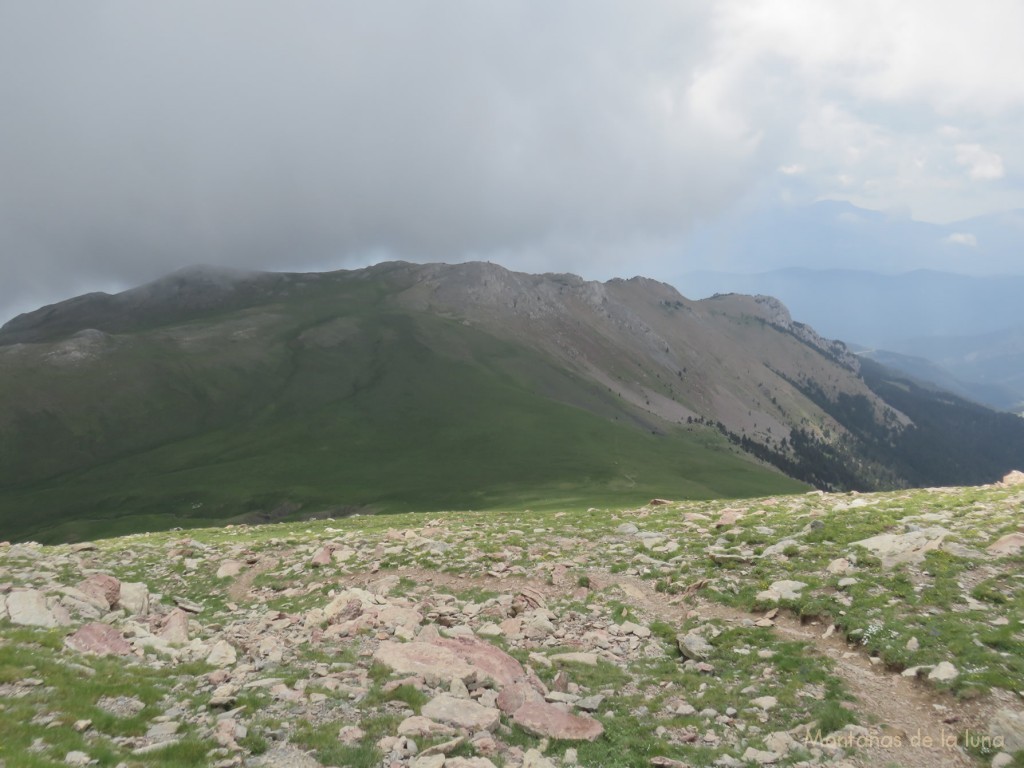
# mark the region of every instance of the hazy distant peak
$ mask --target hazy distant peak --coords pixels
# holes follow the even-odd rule
[[[230,290],[238,283],[248,279],[274,274],[263,272],[228,268],[209,265],[193,265],[178,270],[138,287],[116,294],[120,297],[144,293],[151,295],[175,291],[180,292],[199,287]]]

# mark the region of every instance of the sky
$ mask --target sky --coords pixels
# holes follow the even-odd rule
[[[757,255],[723,266],[694,246],[710,231],[823,201],[841,201],[900,221],[936,225],[945,248],[968,254],[985,243],[958,222],[1024,208],[1024,45],[1024,5],[1017,0],[765,0],[509,1],[179,0],[175,2],[0,0],[0,319],[90,290],[120,290],[194,263],[279,270],[352,268],[389,258],[423,261],[491,260],[526,271],[569,271],[597,278],[641,273],[660,276],[719,266],[757,270]]]

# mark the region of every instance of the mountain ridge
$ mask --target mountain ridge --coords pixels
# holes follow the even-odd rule
[[[700,295],[723,291],[766,292],[779,297],[801,317],[827,335],[838,337],[852,344],[878,350],[880,358],[911,376],[920,376],[927,370],[918,363],[897,356],[925,357],[937,368],[928,380],[991,407],[1019,412],[1024,406],[1024,381],[1020,376],[1020,339],[1024,322],[1018,295],[1024,290],[1024,277],[1014,274],[982,276],[921,269],[893,275],[857,270],[791,268],[753,274],[691,273],[679,281]]]
[[[528,275],[483,262],[453,265],[390,262],[363,269],[321,273],[180,273],[115,296],[74,300],[17,319],[0,330],[0,524],[13,535],[79,536],[109,526],[130,528],[353,511],[494,507],[528,498],[550,504],[671,495],[690,497],[747,495],[801,487],[856,488],[990,481],[1024,461],[1024,433],[1018,424],[924,390],[898,408],[885,398],[909,386],[877,372],[869,383],[845,344],[824,339],[772,298],[730,295],[692,302],[666,283],[640,278],[599,283],[571,275]],[[968,415],[1000,439],[999,451],[977,451],[985,435],[971,433]]]

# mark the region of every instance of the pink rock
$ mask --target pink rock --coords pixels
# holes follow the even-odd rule
[[[383,641],[373,655],[374,660],[386,665],[399,673],[421,675],[426,680],[434,682],[446,682],[456,677],[466,680],[473,676],[475,669],[449,649],[417,641],[406,643]]]
[[[83,653],[103,656],[108,655],[115,655],[124,656],[133,654],[132,648],[121,634],[112,626],[99,622],[92,622],[81,627],[65,640],[66,645],[74,650]]]
[[[743,517],[743,510],[729,508],[722,510],[719,520],[714,525],[718,527],[732,526],[741,518]]]
[[[310,561],[310,565],[314,567],[319,567],[329,565],[332,561],[332,549],[329,545],[325,545],[318,551]]]
[[[494,645],[474,638],[445,638],[428,635],[426,639],[407,643],[385,642],[380,645],[374,655],[374,659],[401,673],[422,675],[426,680],[449,681],[454,677],[467,680],[474,676],[480,681],[491,679],[498,689],[528,679],[527,673],[519,662]]]
[[[440,638],[434,641],[435,645],[448,649],[475,669],[479,681],[489,678],[495,682],[499,688],[526,679],[526,672],[517,660],[490,643],[473,638],[459,637],[457,638]]]
[[[598,720],[574,715],[552,704],[542,701],[528,701],[518,708],[512,716],[512,720],[526,730],[538,736],[561,739],[595,741],[603,732],[603,726]]]
[[[542,695],[531,686],[523,681],[503,688],[497,697],[496,706],[504,713],[511,715],[526,703],[532,701],[543,701]]]
[[[89,596],[106,603],[109,609],[118,603],[120,597],[121,585],[118,579],[110,575],[97,573],[91,575],[77,585],[78,589]]]

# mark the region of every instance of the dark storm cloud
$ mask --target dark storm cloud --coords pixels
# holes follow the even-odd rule
[[[670,236],[735,194],[755,157],[759,139],[720,108],[713,88],[701,87],[699,62],[706,55],[705,20],[693,5],[675,3],[327,2],[51,2],[0,3],[0,234],[0,309],[24,308],[90,288],[136,283],[193,262],[280,269],[359,263],[380,252],[413,259],[454,260],[500,254],[572,253],[585,260],[611,244]]]

